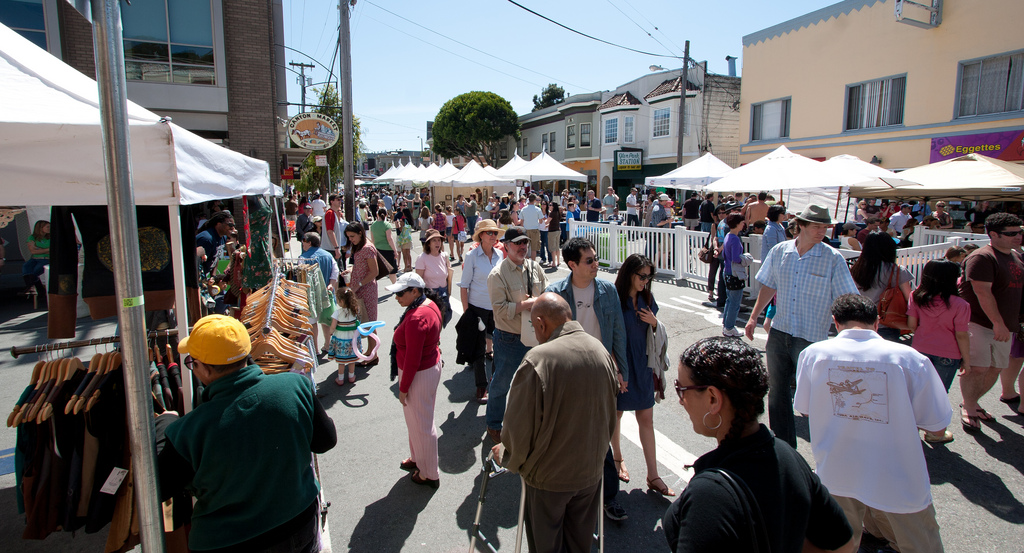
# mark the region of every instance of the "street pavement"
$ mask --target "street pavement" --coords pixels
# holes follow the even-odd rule
[[[485,433],[484,407],[473,400],[475,389],[472,371],[456,365],[454,321],[442,334],[441,345],[445,364],[434,415],[438,429],[441,483],[438,491],[415,485],[397,465],[409,455],[406,429],[397,395],[397,383],[390,380],[386,356],[377,367],[357,370],[358,382],[340,387],[334,383],[335,364],[321,365],[315,376],[321,400],[338,428],[338,445],[319,459],[322,482],[329,505],[330,542],[334,551],[373,552],[423,551],[432,553],[466,551],[479,499],[482,460],[492,444]],[[1024,514],[1024,418],[997,400],[998,390],[987,394],[981,404],[996,417],[976,436],[965,435],[958,423],[959,386],[950,391],[955,442],[937,446],[922,444],[931,477],[933,497],[946,551],[1021,552]],[[644,461],[633,416],[623,415],[623,455],[632,480],[622,485],[618,500],[630,515],[626,521],[605,524],[606,551],[669,551],[659,521],[672,500],[646,491]],[[702,305],[707,291],[693,283],[658,280],[652,286],[661,310],[658,316],[669,332],[669,356],[675,360],[685,347],[703,337],[722,335],[719,311]],[[683,467],[716,446],[713,440],[697,435],[670,387],[666,400],[654,406],[660,475],[678,493],[693,473]],[[15,512],[13,475],[0,475],[0,551],[98,551],[107,534],[53,535],[41,543],[20,540],[24,519]],[[481,531],[495,550],[513,551],[520,493],[520,477],[507,472],[491,479],[481,518]],[[0,299],[0,347],[45,343],[45,316],[31,310],[31,303],[5,296]],[[28,379],[35,356],[13,359],[6,353],[0,354],[0,405],[12,406]],[[380,330],[385,353],[402,309],[382,288],[378,316],[388,324]],[[113,334],[113,320],[96,322],[79,319],[80,338]],[[813,467],[806,419],[797,417],[798,450]],[[15,430],[0,428],[0,451],[15,447]],[[549,283],[569,275],[564,264],[559,270],[548,270]],[[752,346],[763,350],[765,334],[759,329]],[[875,455],[886,456],[886,444],[878,444]],[[603,270],[598,278],[614,280],[614,273]],[[745,323],[748,312],[741,312],[738,327]],[[80,356],[92,355],[93,348],[76,352]],[[489,550],[478,540],[477,551]],[[456,283],[461,270],[455,266]]]

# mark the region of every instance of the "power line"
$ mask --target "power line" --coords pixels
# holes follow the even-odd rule
[[[612,0],[606,0],[609,5],[610,5],[618,11],[638,28],[645,34],[660,45],[664,49],[674,55],[676,54],[658,39],[656,38],[642,26],[631,17],[624,11],[612,2]]]
[[[588,88],[562,80],[552,76],[544,74],[529,68],[499,57],[443,34],[402,16],[370,1],[366,0],[366,3],[371,5],[396,17],[425,30],[460,45],[492,58],[516,67],[530,72],[582,90],[588,90]]]
[[[545,86],[522,78],[500,70],[467,57],[415,36],[368,15],[366,17],[380,24],[412,38],[467,61],[481,66],[514,79],[530,84],[537,87],[543,88]]]
[[[595,41],[603,43],[614,47],[641,54],[651,56],[664,58],[681,59],[679,56],[653,53],[640,50],[621,45],[602,39],[593,36],[582,32],[567,26],[526,7],[513,0],[507,0],[507,1],[524,10],[571,32],[585,37]]]
[[[414,130],[418,132],[425,132],[425,128],[418,128],[396,123],[373,117],[360,114],[356,113],[354,114],[362,119],[369,119],[396,126],[410,129]]]
[[[659,27],[655,24],[642,12],[630,3],[629,0],[622,0],[627,5],[640,15],[647,23],[657,31],[671,43],[678,50],[684,49],[681,47],[672,40],[670,36],[661,31]],[[666,48],[667,50],[672,51],[671,49]]]

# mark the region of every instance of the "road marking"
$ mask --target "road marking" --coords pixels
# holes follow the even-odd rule
[[[670,469],[679,479],[673,488],[678,488],[680,482],[688,482],[693,475],[693,471],[684,469],[684,465],[693,465],[697,457],[684,449],[655,428],[656,455],[659,462]],[[642,448],[639,437],[639,429],[635,416],[625,412],[621,418],[620,427],[621,436],[627,439],[638,447]]]
[[[667,304],[662,304],[661,307],[669,308],[672,309],[691,313],[695,313],[695,311],[694,311],[680,307],[679,307],[669,304],[665,303]]]
[[[684,303],[689,304],[696,307],[707,307],[703,306],[701,300],[691,298],[685,297],[672,297],[671,299],[680,303]]]

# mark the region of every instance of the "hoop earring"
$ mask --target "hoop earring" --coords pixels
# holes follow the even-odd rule
[[[717,425],[713,427],[709,426],[706,422],[706,418],[711,412],[707,412],[702,419],[702,424],[709,430],[717,430],[721,426],[723,421],[721,416],[719,413],[719,421]]]

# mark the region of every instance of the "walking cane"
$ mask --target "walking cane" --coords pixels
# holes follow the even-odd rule
[[[598,501],[599,518],[598,527],[599,553],[604,553],[604,524],[603,501]],[[603,494],[604,486],[604,474],[602,474],[600,493]]]
[[[515,548],[515,553],[521,553],[522,536],[524,525],[525,510],[526,488],[525,480],[521,477],[521,493],[517,528]]]

